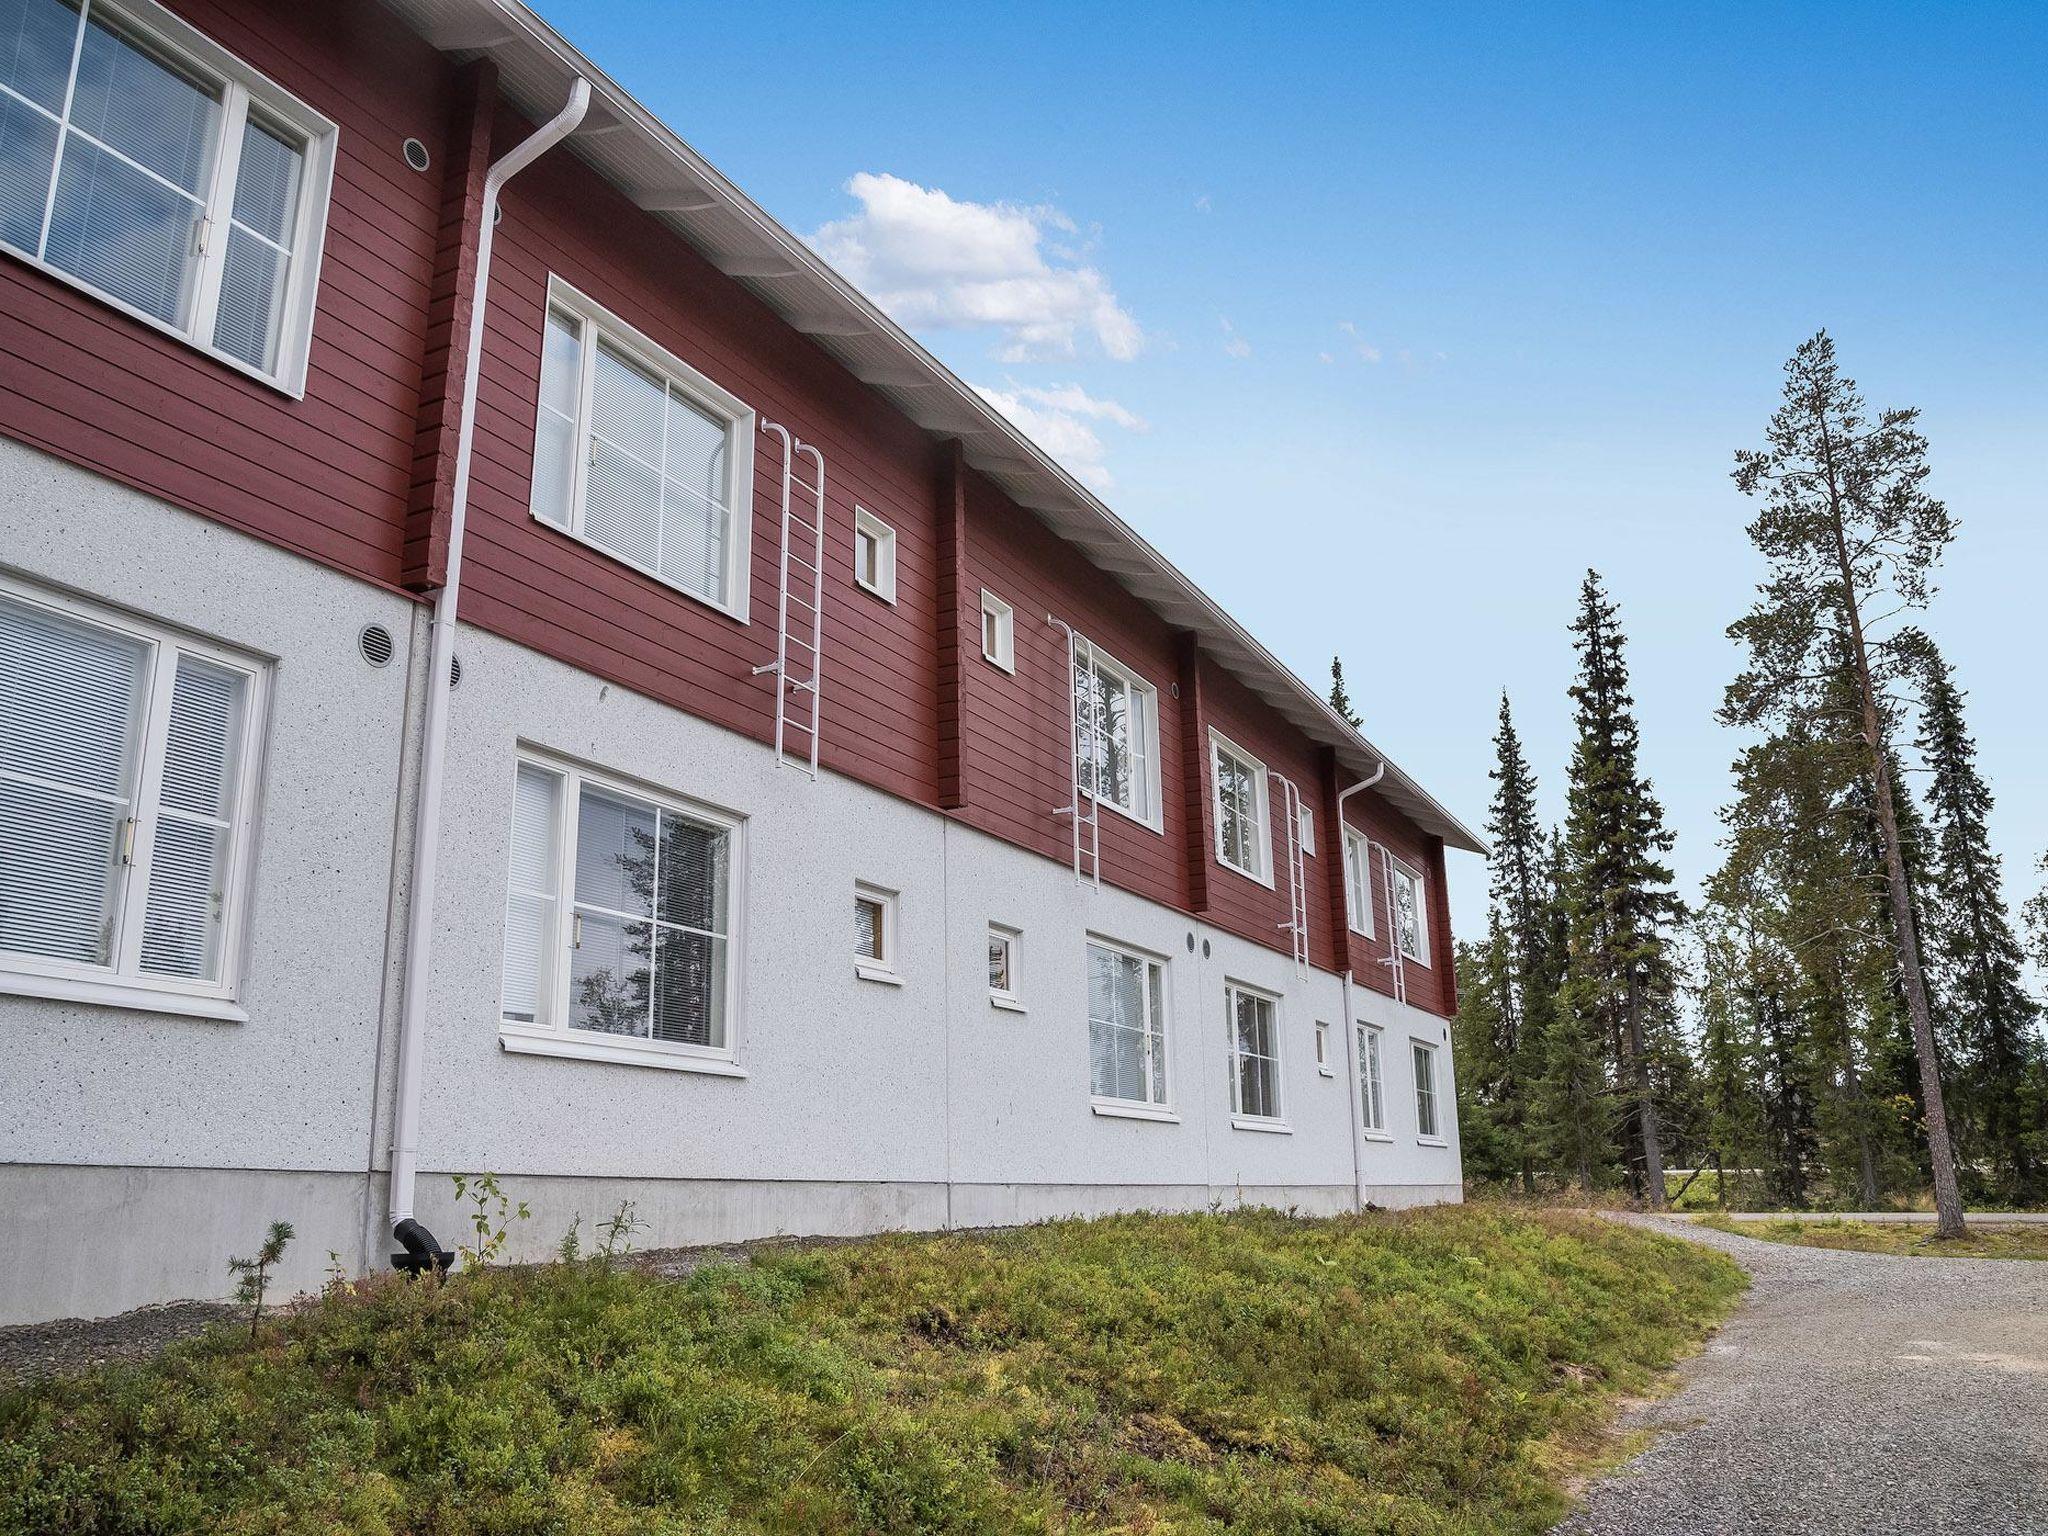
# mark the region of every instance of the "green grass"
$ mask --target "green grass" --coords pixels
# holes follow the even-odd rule
[[[1699,1218],[1702,1225],[1764,1240],[1805,1246],[1919,1257],[1969,1257],[2048,1260],[2048,1229],[2040,1226],[1998,1227],[1972,1222],[1967,1237],[1954,1240],[1935,1240],[1930,1223],[1863,1223],[1834,1218],[1788,1218],[1768,1220],[1736,1220],[1713,1216]]]
[[[1059,1223],[993,1234],[885,1238],[840,1248],[769,1255],[676,1280],[593,1264],[494,1270],[437,1285],[382,1280],[331,1293],[250,1341],[225,1329],[143,1367],[113,1368],[0,1396],[0,1532],[698,1533],[981,1532],[1538,1533],[1563,1511],[1561,1490],[1617,1394],[1640,1390],[1731,1306],[1745,1282],[1734,1264],[1699,1247],[1581,1215],[1447,1208],[1316,1221],[1258,1212]]]

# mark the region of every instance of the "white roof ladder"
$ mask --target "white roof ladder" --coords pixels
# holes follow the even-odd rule
[[[1301,835],[1302,800],[1297,786],[1285,776],[1274,772],[1271,776],[1282,787],[1286,840],[1290,919],[1277,926],[1290,935],[1294,962],[1298,976],[1305,978],[1309,975],[1309,919],[1306,881],[1305,848]]]
[[[1067,685],[1070,692],[1070,803],[1053,809],[1052,816],[1070,818],[1073,869],[1076,880],[1090,880],[1100,889],[1100,809],[1092,789],[1099,783],[1098,735],[1091,722],[1084,734],[1081,718],[1083,695],[1077,680],[1085,657],[1092,675],[1093,646],[1070,626],[1048,612],[1047,623],[1065,632],[1068,643]],[[1088,768],[1088,788],[1084,790],[1082,779],[1083,752]],[[1083,873],[1084,852],[1089,871]]]
[[[818,449],[797,439],[782,425],[764,420],[760,430],[777,436],[782,444],[781,537],[776,661],[752,668],[754,675],[771,673],[777,676],[774,747],[778,764],[802,769],[817,780],[821,714],[823,569],[825,561],[825,463]],[[813,482],[805,482],[797,473],[798,459],[808,454],[816,470]]]

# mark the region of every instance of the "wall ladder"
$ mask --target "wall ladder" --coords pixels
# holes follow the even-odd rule
[[[1100,889],[1100,809],[1091,787],[1099,783],[1098,734],[1090,723],[1084,745],[1081,715],[1083,694],[1076,680],[1084,657],[1092,661],[1092,646],[1070,626],[1048,612],[1047,623],[1065,632],[1068,643],[1067,687],[1070,693],[1069,721],[1070,727],[1070,803],[1053,808],[1052,816],[1069,818],[1072,844],[1072,863],[1076,881],[1089,880]],[[1082,764],[1085,750],[1090,790],[1083,790]],[[1089,690],[1093,694],[1093,669],[1091,664]],[[1088,868],[1084,874],[1084,857]]]
[[[1275,773],[1271,777],[1278,782],[1283,792],[1290,919],[1277,926],[1290,935],[1294,963],[1299,976],[1306,978],[1309,973],[1309,919],[1304,845],[1301,836],[1302,800],[1297,786],[1285,776]]]
[[[782,446],[780,554],[776,661],[752,668],[754,675],[772,674],[777,678],[774,747],[778,764],[803,769],[815,781],[818,775],[822,685],[823,571],[825,560],[825,464],[821,453],[779,424],[763,420],[762,430],[777,437]],[[799,474],[799,460],[808,455],[815,473],[809,482]]]

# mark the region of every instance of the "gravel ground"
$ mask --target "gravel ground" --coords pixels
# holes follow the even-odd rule
[[[176,1340],[194,1336],[234,1313],[226,1304],[194,1301],[147,1307],[106,1319],[66,1319],[46,1323],[0,1328],[0,1388],[15,1380],[74,1373],[105,1362],[145,1360]]]
[[[2048,1262],[1924,1258],[1811,1249],[1716,1232],[1681,1221],[1634,1218],[1728,1252],[1754,1277],[1751,1297],[1701,1355],[1682,1368],[1677,1393],[1631,1411],[1625,1423],[1660,1434],[1653,1447],[1589,1490],[1583,1508],[1556,1529],[1577,1536],[1834,1536],[1838,1533],[1967,1533],[1971,1536],[2040,1536],[2048,1531]]]

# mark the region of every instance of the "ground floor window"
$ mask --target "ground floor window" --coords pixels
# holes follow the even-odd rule
[[[677,1049],[729,1055],[733,981],[729,956],[734,936],[732,886],[739,827],[732,818],[553,762],[523,758],[517,769],[503,969],[503,1019],[511,1026],[656,1042]]]
[[[1164,965],[1157,959],[1100,940],[1088,943],[1088,994],[1092,1095],[1100,1101],[1158,1106],[1167,1104],[1167,1063],[1165,1046]]]
[[[1436,1048],[1420,1042],[1413,1042],[1412,1047],[1416,1100],[1418,1136],[1429,1138],[1440,1137],[1435,1065]]]
[[[1280,1071],[1276,999],[1233,983],[1225,989],[1231,1063],[1232,1113],[1246,1117],[1277,1120],[1281,1114]]]
[[[1359,1076],[1361,1116],[1364,1130],[1381,1134],[1386,1131],[1381,1032],[1372,1026],[1360,1025],[1357,1029],[1357,1068]]]

